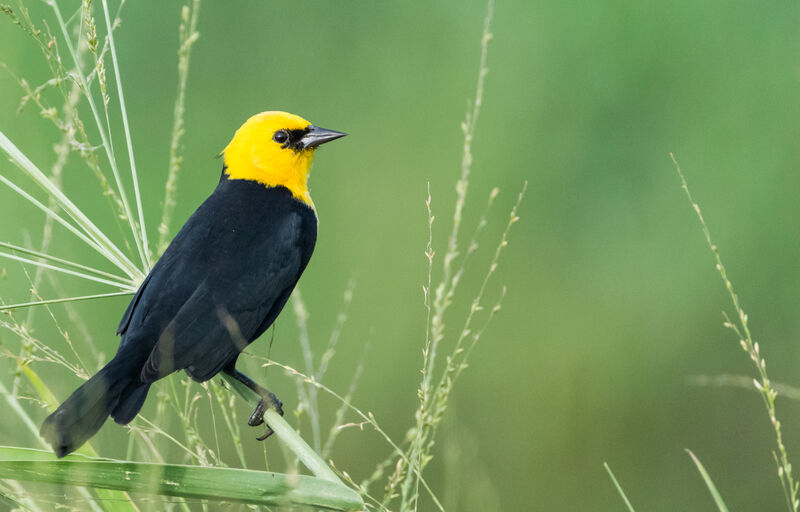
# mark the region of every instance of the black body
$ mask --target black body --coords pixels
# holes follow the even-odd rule
[[[43,424],[41,433],[59,456],[72,452],[92,436],[110,415],[117,423],[128,424],[140,410],[151,384],[175,371],[184,370],[196,381],[208,380],[222,370],[233,367],[240,352],[272,324],[282,309],[311,257],[317,236],[317,218],[313,209],[297,199],[284,187],[269,187],[250,180],[228,180],[224,173],[218,187],[187,221],[144,281],[125,312],[118,329],[122,337],[116,355],[104,368],[72,394]]]

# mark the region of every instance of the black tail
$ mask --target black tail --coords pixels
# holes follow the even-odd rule
[[[58,457],[62,457],[76,450],[98,431],[110,414],[118,424],[126,424],[134,418],[141,408],[149,390],[149,384],[144,384],[139,381],[139,371],[131,372],[130,361],[115,358],[95,375],[81,386],[49,416],[45,419],[39,434],[50,444]]]

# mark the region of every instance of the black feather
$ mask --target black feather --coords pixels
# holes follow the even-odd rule
[[[118,329],[122,337],[116,356],[107,366],[81,387],[45,420],[41,433],[60,457],[74,451],[97,431],[109,415],[120,424],[129,423],[142,407],[151,383],[175,371],[184,370],[195,380],[206,381],[235,360],[241,351],[269,327],[283,308],[312,254],[317,234],[317,218],[313,209],[297,199],[284,187],[268,187],[250,180],[230,180],[223,174],[218,187],[188,220],[147,277],[126,310]]]

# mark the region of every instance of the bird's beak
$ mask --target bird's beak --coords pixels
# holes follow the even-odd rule
[[[303,148],[314,148],[324,143],[346,136],[346,133],[310,125],[308,128],[309,130],[302,138],[300,141]]]

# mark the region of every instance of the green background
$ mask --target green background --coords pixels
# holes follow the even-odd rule
[[[622,510],[623,506],[601,464],[607,460],[636,507],[642,510],[711,510],[714,504],[684,449],[691,448],[703,462],[732,510],[778,510],[784,502],[772,454],[776,442],[759,396],[749,390],[694,386],[690,376],[753,373],[734,335],[723,328],[720,310],[731,308],[668,155],[674,151],[705,214],[775,381],[797,385],[800,279],[798,140],[800,136],[800,5],[796,2],[551,2],[498,0],[464,230],[468,236],[492,187],[501,191],[448,323],[457,332],[524,181],[530,187],[487,299],[509,286],[502,309],[484,335],[456,389],[427,479],[454,510]],[[436,254],[443,254],[460,166],[460,123],[475,86],[485,3],[449,1],[428,2],[204,2],[192,60],[186,107],[186,152],[173,231],[215,186],[221,163],[213,158],[247,117],[262,110],[287,110],[351,135],[317,152],[311,191],[321,219],[317,250],[300,284],[311,315],[311,340],[322,352],[349,279],[356,279],[354,299],[326,384],[345,392],[367,341],[372,342],[354,404],[373,413],[389,434],[399,441],[412,421],[423,343],[427,183],[433,197]],[[178,2],[128,2],[116,37],[149,229],[154,240],[166,173],[176,77]],[[15,113],[22,93],[8,73],[0,73],[0,128],[44,170],[51,165],[58,132],[31,107]],[[35,86],[50,77],[38,49],[30,38],[5,19],[0,20],[0,59]],[[389,452],[373,432],[344,431],[333,459],[360,480]],[[43,217],[6,189],[0,189],[0,240],[38,243]],[[75,155],[67,168],[66,190],[104,229],[116,233],[93,178]],[[78,307],[108,358],[116,346],[113,332],[127,300],[112,299]],[[294,321],[288,310],[278,322],[271,358],[303,368]],[[799,406],[777,399],[790,459],[800,461]],[[0,283],[0,294],[7,303],[27,300],[27,283],[18,265],[3,262],[9,276]],[[106,425],[98,442],[107,455],[124,455],[124,430]],[[98,259],[60,231],[57,254],[93,263]],[[0,423],[1,444],[33,445],[11,418]],[[270,369],[269,384],[292,409],[294,382]],[[48,375],[62,400],[79,380],[54,367]],[[103,290],[67,277],[61,281],[66,293],[91,293]],[[59,337],[44,320],[36,335]],[[39,2],[30,2],[37,24],[45,14]],[[330,418],[337,404],[327,398],[322,413]],[[260,446],[248,436],[246,449],[259,457]],[[269,343],[264,339],[251,349],[265,356]],[[45,415],[30,404],[37,421]]]

